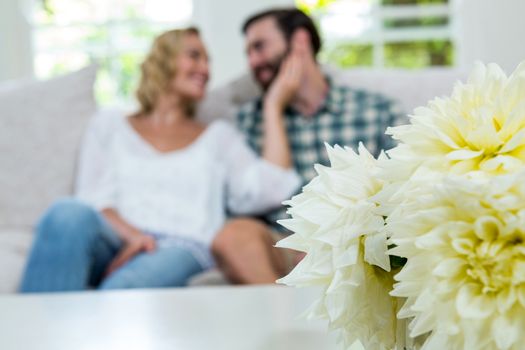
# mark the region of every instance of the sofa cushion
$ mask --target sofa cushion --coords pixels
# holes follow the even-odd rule
[[[465,80],[468,72],[453,68],[434,67],[421,70],[393,69],[357,69],[341,70],[328,66],[323,68],[327,73],[337,83],[354,88],[362,89],[382,94],[398,101],[405,112],[410,113],[417,107],[426,105],[432,99],[446,95],[450,95],[452,91],[454,83],[459,80]]]
[[[225,119],[234,122],[238,107],[253,99],[261,94],[260,89],[249,73],[246,73],[226,84],[211,90],[199,105],[197,111],[197,118],[204,123],[209,123],[214,120]]]
[[[0,88],[0,163],[2,167],[0,174],[0,228],[31,228],[44,210],[54,199],[71,194],[73,186],[75,163],[78,147],[88,119],[94,112],[96,107],[93,94],[93,85],[96,73],[96,66],[91,66],[77,72],[47,81],[25,81],[17,85],[10,82],[8,87]]]
[[[17,291],[30,247],[33,236],[30,231],[18,230],[0,230],[0,293],[12,293]]]
[[[458,80],[464,80],[467,76],[467,72],[452,68],[429,68],[421,70],[393,69],[369,69],[363,68],[342,70],[325,64],[322,69],[336,84],[383,94],[398,101],[405,112],[410,113],[416,107],[426,105],[428,101],[438,96],[448,95],[452,92],[453,84]],[[245,73],[236,79],[222,86],[211,90],[198,109],[198,117],[201,121],[208,122],[220,118],[233,120],[239,108],[245,103],[250,101],[260,95],[261,91],[249,73]]]

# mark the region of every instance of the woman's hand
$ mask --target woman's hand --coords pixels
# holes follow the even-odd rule
[[[123,248],[119,252],[113,260],[108,267],[106,271],[106,277],[112,273],[116,270],[121,267],[125,264],[131,259],[138,254],[144,252],[151,252],[155,251],[156,247],[156,243],[154,238],[145,234],[141,232],[137,231],[137,233],[129,236],[125,239]]]
[[[115,209],[109,208],[101,210],[102,214],[116,232],[124,244],[120,251],[107,268],[105,276],[107,276],[126,263],[133,257],[142,252],[153,252],[156,248],[156,244],[154,238],[145,234],[125,221],[118,213]]]

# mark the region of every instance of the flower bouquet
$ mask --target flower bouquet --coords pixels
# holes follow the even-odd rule
[[[306,252],[305,258],[280,282],[295,286],[321,286],[324,292],[308,312],[310,316],[328,320],[330,328],[338,331],[346,349],[358,339],[366,349],[422,349],[426,350],[459,349],[525,349],[525,61],[508,77],[496,64],[484,65],[478,62],[466,83],[457,83],[451,96],[432,100],[427,107],[416,108],[408,125],[389,128],[386,132],[399,142],[397,146],[375,159],[361,144],[357,152],[347,148],[327,146],[331,167],[316,165],[317,177],[304,187],[303,192],[286,202],[291,218],[280,223],[295,233],[279,242],[278,246]]]

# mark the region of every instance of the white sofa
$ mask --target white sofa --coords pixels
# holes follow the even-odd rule
[[[0,83],[0,293],[11,293],[16,291],[32,239],[32,233],[39,216],[52,201],[71,194],[75,170],[76,156],[82,134],[90,117],[96,110],[92,89],[96,71],[94,67],[89,67],[77,72],[45,82],[30,81]],[[409,114],[415,106],[424,105],[432,97],[450,94],[454,82],[465,77],[461,72],[445,69],[417,71],[389,70],[380,71],[358,70],[338,71],[331,68],[324,68],[334,81],[354,87],[380,92],[398,99]],[[215,118],[232,119],[238,106],[256,96],[260,91],[247,74],[211,92],[199,108],[199,119],[208,122]]]

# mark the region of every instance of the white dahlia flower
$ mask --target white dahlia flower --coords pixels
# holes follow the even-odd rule
[[[377,212],[377,204],[370,198],[381,190],[382,182],[376,179],[377,165],[378,161],[360,144],[359,153],[339,147],[332,148],[327,146],[331,167],[315,166],[318,176],[304,188],[303,192],[286,203],[291,206],[288,211],[291,215],[291,219],[281,221],[282,225],[296,233],[280,241],[277,246],[307,252],[306,256],[289,275],[279,281],[288,285],[301,286],[323,286],[323,293],[311,310],[310,316],[327,319],[331,328],[341,330],[340,335],[346,347],[351,346],[358,338],[367,349],[392,349],[395,342],[397,300],[388,295],[393,283],[387,251],[387,238],[384,232],[384,217]],[[382,155],[379,162],[387,159]]]
[[[497,65],[477,64],[467,83],[457,83],[451,97],[436,98],[426,107],[416,109],[408,125],[391,128],[387,131],[400,143],[376,161],[360,144],[359,153],[338,147],[328,149],[332,167],[315,166],[319,176],[304,188],[304,192],[289,201],[291,218],[281,223],[295,233],[279,243],[279,246],[307,252],[306,257],[282,282],[297,286],[323,286],[324,293],[312,309],[312,315],[327,319],[332,327],[339,330],[347,346],[357,339],[368,349],[392,349],[402,344],[411,349],[437,350],[484,349],[512,350],[525,349],[525,198],[525,62],[508,78]],[[401,271],[390,271],[390,264],[397,257],[407,259]],[[403,339],[402,322],[407,320],[410,338]],[[396,283],[392,291],[392,277],[395,273]],[[407,298],[400,309],[401,298]]]
[[[508,78],[496,64],[484,65],[478,62],[466,84],[457,83],[451,97],[436,98],[426,107],[417,108],[411,117],[410,124],[387,129],[389,133],[401,143],[388,154],[395,160],[390,166],[399,170],[415,169],[421,166],[441,172],[461,174],[479,170],[495,174],[521,169],[525,164],[525,63],[520,64],[515,72]]]
[[[525,323],[519,314],[525,314],[523,304],[516,303],[525,273],[521,268],[525,249],[520,237],[525,227],[525,211],[525,192],[522,187],[525,164],[525,64],[521,64],[508,79],[498,66],[477,64],[468,82],[456,86],[451,98],[442,98],[432,101],[428,107],[416,109],[410,125],[390,129],[390,133],[401,143],[389,153],[390,160],[382,163],[384,168],[380,176],[387,184],[378,196],[383,212],[388,216],[386,229],[395,248],[389,253],[407,258],[408,262],[396,277],[399,281],[392,295],[408,297],[407,301],[398,317],[413,318],[410,331],[412,336],[429,336],[423,349],[518,349],[525,339],[515,334]],[[482,230],[492,230],[491,237],[483,237]]]
[[[408,298],[398,316],[404,318],[413,318],[409,328],[412,337],[428,334],[423,350],[458,349],[523,349],[525,342],[525,252],[525,171],[512,174],[490,177],[476,175],[448,178],[436,184],[420,184],[419,196],[403,208],[393,211],[387,220],[387,227],[393,234],[391,240],[396,246],[389,253],[408,258],[407,263],[395,277],[398,282],[391,295]]]

